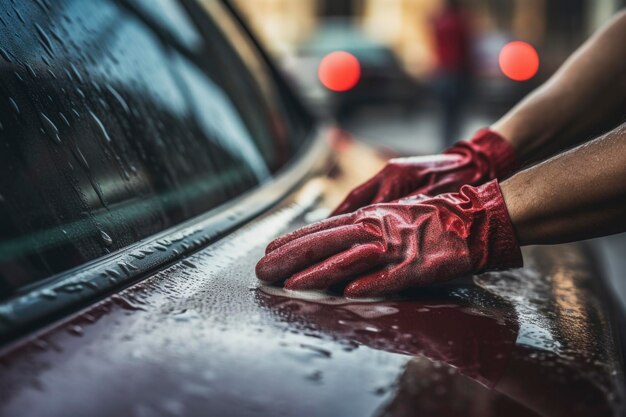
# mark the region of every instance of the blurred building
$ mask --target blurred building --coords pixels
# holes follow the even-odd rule
[[[294,52],[299,44],[311,36],[322,19],[334,16],[348,17],[369,36],[390,46],[395,52],[409,73],[419,78],[428,74],[435,64],[431,24],[432,18],[442,6],[443,0],[233,0],[271,52],[281,58]],[[525,40],[539,49],[547,48],[542,66],[549,74],[586,37],[605,21],[623,4],[623,0],[463,0],[462,4],[472,19],[472,27],[477,39]]]
[[[319,0],[233,0],[232,2],[241,12],[269,51],[279,58],[292,53],[298,44],[305,40],[313,32],[318,18]]]

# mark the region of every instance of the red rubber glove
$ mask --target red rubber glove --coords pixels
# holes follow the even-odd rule
[[[480,130],[468,141],[461,141],[446,150],[440,155],[391,159],[381,171],[368,181],[354,189],[333,212],[331,216],[352,212],[363,206],[395,200],[413,194],[423,194],[433,196],[438,194],[458,191],[462,185],[479,185],[493,179],[501,179],[516,170],[519,166],[514,150],[508,142],[497,133],[486,128]]]
[[[381,295],[491,269],[500,269],[522,266],[521,252],[496,179],[479,187],[463,186],[459,193],[446,194],[423,200],[376,204],[360,209],[354,213],[330,218],[302,228],[275,240],[268,245],[265,256],[257,263],[256,272],[259,279],[266,282],[278,282],[286,279],[285,288],[295,290],[320,289],[351,280],[344,292],[345,296],[360,297]]]

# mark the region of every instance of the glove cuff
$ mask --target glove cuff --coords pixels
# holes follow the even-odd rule
[[[476,270],[480,271],[504,269],[522,267],[523,261],[519,243],[497,180],[493,180],[483,185],[467,191],[475,193],[475,197],[479,200],[484,218],[480,228],[482,232],[477,238],[483,241],[474,247],[481,247],[481,253],[475,258],[476,264]],[[468,185],[462,188],[470,188]]]
[[[477,131],[473,137],[467,142],[474,150],[485,155],[489,162],[493,174],[492,178],[502,179],[521,167],[514,149],[511,145],[504,137],[488,128],[484,128]]]

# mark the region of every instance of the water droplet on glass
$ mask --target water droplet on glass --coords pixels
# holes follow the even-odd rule
[[[103,124],[100,119],[96,116],[96,114],[91,111],[89,111],[90,114],[92,118],[96,124],[98,128],[98,130],[100,134],[104,140],[110,143],[111,139]]]
[[[96,290],[99,288],[97,284],[93,282],[88,281],[84,283],[86,287]]]
[[[50,33],[53,39],[54,38],[61,46],[65,46],[64,42],[65,43],[63,38],[57,34],[54,30],[50,30]]]
[[[46,51],[52,56],[54,55],[54,52],[53,52],[51,40],[39,24],[35,24],[36,31],[39,37],[40,41],[40,42]]]
[[[111,86],[110,85],[106,85],[107,90],[108,90],[126,113],[130,113],[130,109],[128,105],[121,95]]]
[[[105,231],[101,230],[100,231],[101,237],[103,242],[106,246],[110,246],[113,244],[113,240],[112,239]]]
[[[69,121],[66,117],[62,112],[59,112],[59,116],[66,125],[66,126],[70,127],[71,126]]]
[[[33,68],[29,63],[25,64],[27,70],[31,76],[31,77],[36,78],[37,76],[37,75]]]
[[[77,159],[84,169],[88,170],[91,168],[90,167],[85,157],[82,152],[78,146],[75,146],[74,152]]]
[[[121,274],[118,272],[112,269],[108,269],[105,271],[108,276],[118,279],[121,278]]]
[[[102,93],[102,88],[100,86],[95,80],[91,80],[90,84],[91,84],[94,89],[99,93]]]
[[[83,78],[81,74],[78,70],[73,63],[70,63],[70,67],[74,75],[78,80],[78,81],[82,83],[83,82]]]
[[[42,121],[44,128],[45,133],[55,142],[59,144],[62,142],[59,136],[59,132],[56,126],[45,114],[40,112],[40,117]]]
[[[42,1],[43,0],[35,0],[35,3],[45,12],[47,12],[47,9],[45,5]]]
[[[10,63],[12,61],[8,53],[5,49],[1,48],[0,49],[0,56],[6,60],[6,61]]]
[[[13,10],[16,14],[18,18],[22,23],[22,24],[26,24],[26,22],[24,18],[18,9],[14,6],[13,5]]]
[[[19,115],[20,114],[20,110],[17,104],[13,98],[9,98],[9,102],[11,106],[15,113]]]

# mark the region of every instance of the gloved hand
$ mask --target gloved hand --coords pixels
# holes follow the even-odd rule
[[[481,129],[468,141],[461,141],[446,150],[440,155],[391,159],[381,171],[368,181],[354,189],[333,212],[332,216],[348,213],[367,205],[391,201],[413,194],[424,194],[432,196],[443,193],[459,191],[460,187],[467,184],[476,186],[493,179],[501,179],[516,170],[519,165],[514,150],[508,142],[498,134],[488,129]]]
[[[479,187],[463,186],[459,193],[450,193],[427,199],[371,205],[350,214],[330,218],[302,228],[275,240],[268,245],[265,256],[258,263],[256,269],[257,277],[264,282],[278,282],[286,279],[285,288],[294,290],[321,289],[340,283],[351,281],[344,291],[345,296],[360,297],[388,294],[411,287],[424,285],[486,270],[521,266],[523,259],[497,179]]]

